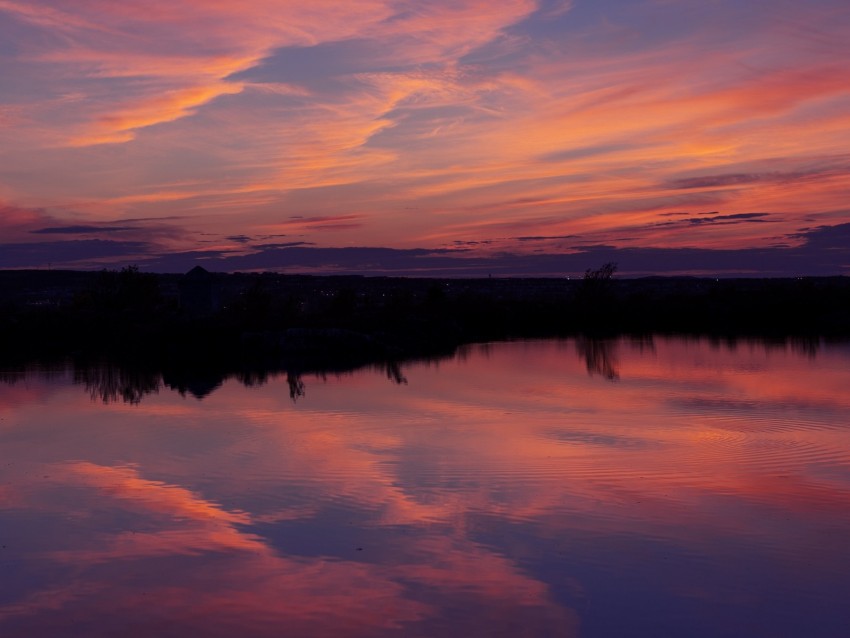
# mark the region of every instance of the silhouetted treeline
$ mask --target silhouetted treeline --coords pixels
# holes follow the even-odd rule
[[[199,269],[187,275],[155,275],[132,269],[97,272],[0,271],[0,347],[5,358],[109,355],[141,360],[178,361],[190,355],[195,361],[304,361],[306,365],[348,365],[451,352],[459,344],[500,339],[580,335],[673,334],[783,337],[788,336],[850,337],[850,278],[754,279],[722,280],[681,278],[615,280],[613,265],[608,264],[580,279],[491,279],[457,280],[245,274],[211,274]]]

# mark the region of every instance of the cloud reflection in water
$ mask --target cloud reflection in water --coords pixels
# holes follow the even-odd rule
[[[69,376],[28,377],[0,387],[0,439],[10,461],[1,468],[5,578],[0,616],[3,635],[280,635],[583,635],[733,635],[744,628],[775,636],[829,636],[848,619],[839,599],[848,586],[846,537],[850,491],[846,346],[826,344],[813,357],[788,347],[657,339],[653,343],[609,342],[603,358],[598,344],[551,342],[496,344],[438,364],[417,363],[395,371],[409,383],[394,386],[373,371],[321,378],[304,375],[310,391],[293,403],[285,374],[248,388],[230,378],[201,402],[162,390],[136,403],[90,401]],[[598,371],[616,368],[618,383]]]

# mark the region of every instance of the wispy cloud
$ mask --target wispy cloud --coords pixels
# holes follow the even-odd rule
[[[850,19],[836,0],[770,6],[721,0],[712,4],[639,2],[583,4],[559,0],[453,1],[366,0],[358,3],[256,1],[114,3],[106,0],[0,0],[0,63],[8,72],[0,80],[0,199],[44,217],[18,227],[8,241],[27,241],[51,228],[89,228],[93,238],[100,223],[128,218],[184,218],[179,224],[140,224],[160,249],[185,252],[198,248],[202,231],[217,237],[215,249],[249,247],[245,238],[283,232],[320,246],[367,245],[437,248],[458,240],[486,252],[536,244],[578,234],[600,244],[623,247],[736,249],[766,247],[806,225],[841,223],[850,171],[850,75],[841,60],[848,51]],[[699,221],[704,210],[723,211],[711,221]],[[144,242],[146,237],[126,233],[121,239]]]
[[[129,226],[103,226],[81,225],[73,226],[56,226],[37,229],[29,232],[36,234],[94,234],[120,232],[134,230],[134,228]]]
[[[149,243],[132,241],[115,241],[96,239],[81,239],[76,240],[22,243],[8,243],[0,244],[0,268],[41,268],[53,265],[68,268],[95,268],[102,267],[110,263],[126,264],[149,259],[155,247]]]

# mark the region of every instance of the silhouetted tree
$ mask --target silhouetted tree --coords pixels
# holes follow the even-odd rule
[[[585,282],[606,282],[612,279],[618,268],[617,264],[614,262],[607,262],[598,269],[588,269],[585,271],[584,278]]]
[[[156,275],[140,272],[137,266],[132,265],[123,268],[119,271],[104,270],[100,272],[97,279],[91,287],[78,296],[76,301],[79,306],[92,308],[100,312],[107,311],[125,311],[149,313],[155,311],[161,302],[161,297],[158,280]]]
[[[596,269],[590,269],[586,270],[578,295],[579,304],[584,323],[583,329],[591,332],[608,331],[614,327],[614,321],[615,317],[611,284],[614,275],[617,270],[617,263],[609,262]]]

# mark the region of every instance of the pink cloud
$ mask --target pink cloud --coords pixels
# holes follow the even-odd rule
[[[636,4],[605,13],[590,6],[574,22],[571,3],[444,1],[427,3],[392,0],[357,2],[202,1],[134,3],[0,0],[2,16],[39,37],[16,36],[14,52],[2,61],[19,80],[0,109],[0,195],[5,201],[47,210],[62,223],[91,223],[125,217],[191,216],[196,227],[225,236],[283,226],[294,213],[316,218],[356,214],[359,220],[302,227],[300,239],[331,245],[437,246],[451,240],[496,240],[508,234],[581,234],[613,244],[625,229],[651,246],[746,247],[773,242],[773,235],[796,232],[812,214],[822,223],[841,218],[847,191],[844,172],[788,183],[741,183],[683,193],[669,185],[688,176],[755,172],[775,160],[797,174],[844,152],[848,142],[848,71],[834,57],[844,47],[846,20],[831,2],[776,8],[768,17],[752,6],[685,7]],[[722,208],[723,214],[773,213],[778,229],[769,237],[752,225],[705,227],[698,234],[656,224],[666,213],[703,207]],[[339,44],[358,61],[349,68],[330,45]]]

